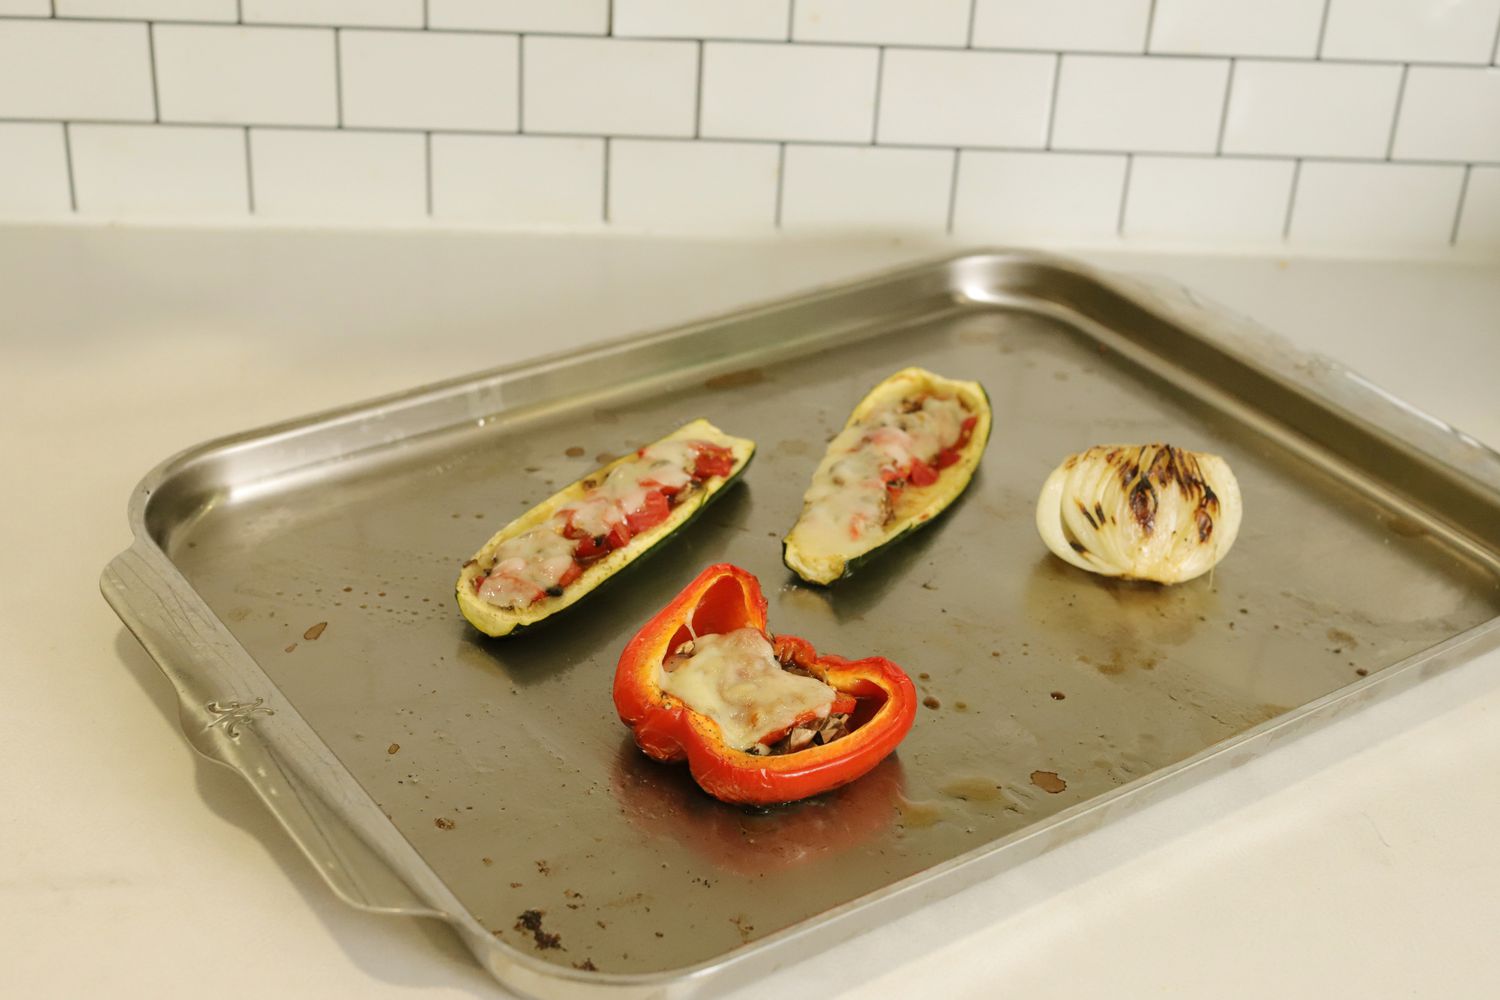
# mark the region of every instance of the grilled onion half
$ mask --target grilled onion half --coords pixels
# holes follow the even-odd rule
[[[1166,444],[1097,446],[1068,457],[1047,479],[1038,498],[1036,517],[1038,530],[1047,547],[1058,557],[1079,568],[1108,576],[1170,584],[1190,580],[1210,570],[1229,552],[1240,527],[1243,505],[1239,486],[1226,461],[1217,455],[1183,450]]]

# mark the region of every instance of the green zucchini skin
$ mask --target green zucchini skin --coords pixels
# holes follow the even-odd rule
[[[918,380],[925,389],[955,391],[967,403],[971,403],[979,419],[960,463],[943,471],[926,496],[927,503],[892,526],[878,545],[843,561],[837,572],[820,574],[808,571],[809,560],[802,557],[795,540],[796,524],[782,540],[782,561],[805,582],[819,586],[828,586],[852,575],[894,544],[935,520],[967,489],[992,433],[992,409],[987,391],[978,382],[960,382],[943,378],[919,368],[908,368],[894,374],[873,388],[855,408],[845,426],[850,426],[878,401],[882,401],[885,391],[898,380]]]
[[[455,595],[460,611],[473,627],[493,638],[508,638],[536,628],[579,603],[684,529],[727,489],[740,480],[753,459],[757,447],[752,440],[729,436],[701,418],[680,428],[661,440],[676,438],[699,438],[731,448],[736,464],[729,474],[689,500],[690,509],[675,512],[668,522],[632,539],[628,545],[611,553],[584,571],[558,598],[546,598],[518,612],[500,608],[478,598],[473,589],[473,580],[479,572],[478,565],[504,540],[550,517],[552,512],[584,493],[583,480],[599,480],[616,466],[632,459],[630,454],[588,474],[538,504],[497,532],[464,566],[455,585]],[[638,539],[648,543],[636,548]]]

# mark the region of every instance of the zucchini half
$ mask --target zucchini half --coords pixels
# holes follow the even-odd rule
[[[897,499],[891,520],[859,550],[834,552],[821,549],[801,531],[804,518],[800,518],[783,540],[783,563],[807,582],[826,585],[850,575],[862,564],[899,539],[932,520],[962,494],[972,478],[988,440],[992,422],[991,407],[986,392],[978,382],[949,380],[922,368],[910,367],[895,373],[874,387],[855,407],[844,427],[845,431],[876,409],[912,396],[937,395],[957,398],[977,419],[970,438],[956,463],[940,471],[937,481],[927,486],[907,486]],[[830,446],[817,470],[820,475],[837,457]],[[804,499],[804,517],[808,506]]]
[[[741,475],[755,453],[755,442],[727,435],[705,419],[696,419],[659,440],[699,439],[729,449],[735,463],[728,476],[707,478],[704,485],[674,507],[665,521],[631,538],[629,542],[591,565],[557,597],[545,597],[522,609],[504,609],[479,598],[475,591],[475,580],[485,575],[493,565],[495,550],[506,540],[547,521],[557,510],[579,499],[618,466],[636,460],[634,452],[601,467],[543,501],[497,532],[464,565],[456,584],[456,596],[461,613],[476,629],[492,637],[508,636],[536,624],[579,601],[617,573],[674,534]]]

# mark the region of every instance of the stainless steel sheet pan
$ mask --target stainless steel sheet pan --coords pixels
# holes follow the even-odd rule
[[[1287,735],[1496,645],[1500,615],[1500,458],[1325,360],[1308,356],[1178,289],[1105,275],[1057,258],[1001,251],[971,253],[675,329],[439,385],[207,444],[169,460],[148,475],[129,503],[135,543],[104,571],[104,594],[178,687],[188,739],[247,778],[343,897],[362,907],[447,918],[499,981],[525,994],[677,996],[723,989],[974,882],[1182,785],[1249,759]],[[706,563],[729,560],[756,572],[768,592],[772,626],[846,655],[882,654],[907,667],[926,702],[900,751],[857,784],[805,803],[752,812],[707,799],[681,769],[645,760],[613,714],[609,682],[623,642]],[[701,415],[760,444],[747,476],[694,524],[557,622],[511,640],[485,640],[460,618],[450,593],[460,563],[503,523],[604,460]],[[994,433],[972,488],[942,519],[831,589],[803,586],[781,566],[779,543],[825,443],[868,387],[908,363],[985,384],[994,405]],[[1171,589],[1088,576],[1049,556],[1034,532],[1033,501],[1044,477],[1064,455],[1093,444],[1164,441],[1226,455],[1240,478],[1247,510],[1236,548],[1212,575]]]

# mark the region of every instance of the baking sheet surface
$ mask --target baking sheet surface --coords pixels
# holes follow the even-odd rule
[[[975,306],[937,311],[868,337],[757,364],[706,381],[690,373],[619,388],[605,405],[584,401],[494,416],[434,442],[394,439],[373,453],[217,505],[171,532],[169,554],[191,585],[475,918],[505,942],[555,964],[626,973],[663,972],[699,963],[988,844],[1312,701],[1500,614],[1494,575],[1428,529],[1105,347],[1079,326],[1019,309]],[[708,562],[734,561],[758,575],[769,597],[771,629],[804,636],[829,653],[889,656],[916,679],[925,704],[901,750],[864,780],[813,801],[756,812],[718,803],[699,792],[683,768],[653,764],[635,750],[609,699],[614,662],[627,638]],[[461,562],[504,523],[604,461],[701,416],[760,445],[746,477],[677,537],[551,625],[511,640],[484,640],[459,617],[450,592]],[[869,386],[910,363],[984,383],[994,406],[994,433],[971,489],[943,518],[829,590],[803,586],[781,565],[779,544],[825,444]],[[1045,476],[1065,455],[1093,444],[1162,441],[1226,456],[1240,479],[1247,511],[1235,549],[1211,576],[1172,588],[1092,577],[1051,558],[1035,534],[1032,504]]]

